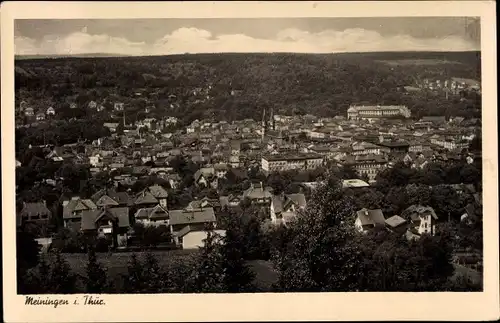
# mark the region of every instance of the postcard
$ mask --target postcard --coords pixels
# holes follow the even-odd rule
[[[497,106],[495,2],[489,1],[274,2],[178,2],[8,2],[2,4],[2,194],[4,310],[6,322],[61,322],[375,320],[494,320],[499,318]]]

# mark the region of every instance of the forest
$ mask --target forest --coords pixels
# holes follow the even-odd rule
[[[402,88],[424,79],[447,79],[458,77],[480,80],[480,56],[478,52],[453,53],[377,53],[311,54],[192,54],[167,56],[30,59],[16,61],[16,100],[25,100],[42,107],[53,106],[61,117],[70,119],[72,112],[68,112],[69,103],[76,103],[81,110],[85,110],[88,103],[93,100],[99,103],[116,101],[125,102],[128,118],[145,118],[146,114],[139,115],[147,104],[153,107],[148,117],[176,116],[184,123],[203,118],[212,118],[218,120],[231,120],[249,118],[259,119],[263,107],[273,106],[277,114],[312,114],[320,116],[344,115],[350,104],[405,104],[412,110],[415,119],[425,115],[449,115],[471,117],[479,117],[480,95],[462,92],[461,96],[444,100],[443,95],[426,92],[408,93]],[[401,61],[405,64],[387,64]]]

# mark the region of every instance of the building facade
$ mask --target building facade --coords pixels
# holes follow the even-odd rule
[[[261,160],[261,165],[262,169],[266,172],[275,172],[291,170],[297,169],[298,170],[308,170],[315,169],[323,165],[324,161],[324,157],[318,154],[312,153],[306,153],[302,154],[297,154],[293,155],[285,154],[276,154],[267,156],[263,156]]]
[[[353,120],[361,119],[382,118],[395,117],[400,116],[408,119],[411,115],[411,111],[405,106],[351,106],[347,111],[347,118]]]

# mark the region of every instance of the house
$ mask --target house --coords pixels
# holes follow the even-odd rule
[[[432,207],[417,205],[412,205],[402,212],[402,216],[410,221],[409,227],[409,231],[413,234],[419,236],[425,233],[426,234],[435,235],[435,226],[438,219],[437,215]]]
[[[355,221],[355,227],[360,233],[365,233],[372,229],[381,227],[385,227],[385,218],[381,209],[377,209],[369,210],[364,208],[356,212],[357,217]]]
[[[230,208],[238,207],[243,199],[239,196],[235,195],[230,194],[232,195],[226,196],[220,196],[219,200],[221,208],[227,207]]]
[[[90,199],[82,199],[79,197],[74,197],[70,200],[66,200],[62,202],[63,210],[63,216],[64,226],[68,228],[74,227],[74,223],[80,223],[81,221],[83,211],[92,210],[97,210],[97,205]]]
[[[397,215],[395,215],[385,220],[385,225],[388,230],[395,233],[399,234],[403,234],[407,231],[408,225],[407,221],[401,217]]]
[[[153,207],[159,205],[166,209],[167,205],[168,192],[164,188],[158,185],[154,185],[145,189],[136,196],[135,205],[142,208],[146,208]]]
[[[24,111],[25,116],[28,117],[33,117],[35,115],[34,110],[32,107],[27,107]]]
[[[227,164],[217,164],[213,166],[215,175],[218,178],[225,178],[229,168]]]
[[[204,241],[207,237],[207,233],[205,230],[197,229],[190,225],[188,225],[178,232],[177,237],[178,241],[178,245],[179,245],[184,249],[195,249],[204,246]],[[217,235],[218,239],[225,237],[226,230],[212,230]]]
[[[49,107],[46,111],[46,115],[48,116],[53,115],[51,116],[55,115],[55,109],[53,107]]]
[[[167,203],[168,193],[162,186],[155,184],[157,185],[150,186],[148,189],[151,194],[158,200],[159,205],[163,207],[167,207]]]
[[[270,206],[270,211],[271,219],[274,224],[283,224],[285,225],[297,217],[299,211],[305,209],[306,205],[306,200],[304,194],[281,194],[273,196]]]
[[[51,151],[46,157],[46,159],[50,159],[55,162],[61,162],[64,160],[70,159],[74,157],[74,155],[71,150],[66,148],[60,147],[54,147]]]
[[[70,109],[76,109],[77,108],[77,104],[75,103],[71,103],[70,105]]]
[[[36,114],[36,120],[39,121],[44,121],[45,119],[45,113],[41,112],[40,112]]]
[[[52,212],[47,208],[46,201],[30,203],[23,202],[23,207],[19,214],[19,221],[22,221],[22,223],[26,223],[30,222],[40,224],[48,222],[52,215]]]
[[[216,221],[215,213],[213,208],[201,208],[197,209],[192,209],[170,210],[169,213],[170,218],[169,220],[171,231],[175,242],[179,245],[183,245],[183,239],[186,234],[190,232],[196,232],[204,231],[207,225],[215,225]],[[187,247],[196,247],[193,243]],[[189,226],[189,230],[185,228]],[[197,241],[201,243],[201,240]]]
[[[198,186],[203,186],[208,187],[209,185],[213,187],[212,183],[217,181],[217,179],[215,175],[215,169],[212,167],[204,167],[195,172],[194,177],[195,184]]]
[[[181,180],[181,178],[179,174],[175,173],[171,174],[167,174],[165,178],[169,183],[171,188],[174,189],[176,189],[178,186]]]
[[[115,102],[117,103],[114,103],[114,110],[117,111],[123,111],[124,109],[124,103],[119,102]]]
[[[145,226],[150,226],[169,225],[169,214],[167,209],[160,205],[155,205],[157,206],[146,208],[141,208],[137,210],[134,216],[137,223],[141,223]]]
[[[129,220],[129,207],[122,207],[112,208],[104,207],[104,208],[92,210],[86,210],[82,212],[81,223],[81,230],[86,234],[95,235],[111,240],[111,247],[126,247],[128,231],[130,227]]]
[[[342,187],[345,188],[349,188],[353,189],[356,188],[360,188],[369,187],[370,185],[364,181],[359,179],[345,179],[347,180],[342,180]]]
[[[262,182],[258,183],[252,183],[250,187],[246,190],[243,193],[243,199],[249,199],[251,203],[256,204],[270,204],[273,197],[272,190],[270,187],[263,187]]]
[[[186,208],[187,210],[194,209],[206,208],[210,207],[215,209],[214,210],[220,209],[221,208],[221,204],[219,199],[211,199],[207,197],[203,197],[202,199],[198,199],[190,202]]]
[[[99,207],[124,207],[133,205],[133,201],[129,195],[125,192],[118,192],[113,189],[106,189],[108,188],[100,190],[91,196],[91,200]]]

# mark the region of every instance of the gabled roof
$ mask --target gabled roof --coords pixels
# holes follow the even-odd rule
[[[82,211],[82,215],[81,230],[96,230],[96,222],[104,216],[108,216],[118,221],[118,227],[129,227],[129,215],[128,217],[129,207],[122,207],[118,208],[110,208],[91,210]]]
[[[375,225],[373,226],[385,225],[385,219],[383,213],[381,209],[377,209],[369,210],[365,208],[362,209],[358,211],[357,212],[357,216],[360,220],[363,226],[368,225]]]
[[[156,198],[166,198],[168,197],[168,193],[162,186],[158,185],[153,185],[148,188],[152,195]]]
[[[143,192],[139,193],[136,199],[135,203],[136,205],[145,204],[149,204],[158,203],[158,201],[149,191],[145,190]]]
[[[86,210],[97,209],[96,205],[92,200],[88,199],[72,199],[64,206],[63,207],[63,218],[66,219],[76,217],[71,214],[75,211],[82,211]]]
[[[173,210],[169,211],[170,219],[170,225],[185,224],[203,223],[212,222],[216,221],[215,213],[213,208],[209,207],[209,208],[196,209],[186,210],[187,209],[179,210]]]
[[[24,203],[23,209],[22,209],[20,214],[23,216],[42,215],[51,215],[51,212],[43,202],[38,202],[34,203]]]
[[[419,221],[419,217],[429,214],[436,220],[438,219],[438,218],[433,208],[429,206],[416,205],[412,205],[402,212],[402,215],[406,215],[410,217],[413,221]]]
[[[283,210],[287,210],[290,205],[293,204],[300,208],[304,208],[306,206],[306,202],[305,195],[300,193],[296,193],[298,194],[289,194],[285,195],[285,202],[283,205]]]
[[[136,220],[137,219],[169,219],[169,214],[167,210],[159,205],[156,206],[151,208],[142,208],[138,210],[137,211],[135,215]]]
[[[106,195],[102,195],[96,203],[96,205],[100,207],[105,206],[118,206],[119,204],[118,202]]]

